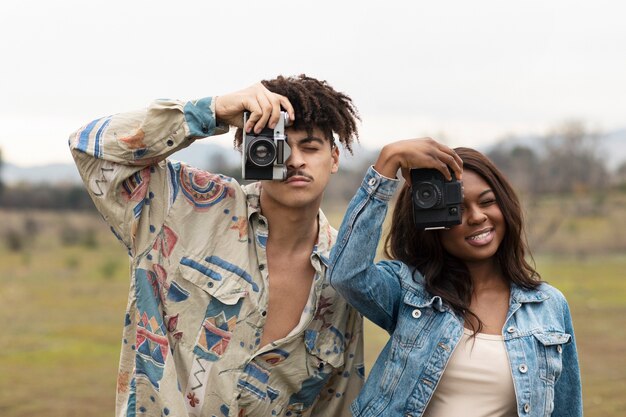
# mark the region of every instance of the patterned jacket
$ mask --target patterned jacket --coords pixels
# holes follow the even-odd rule
[[[310,295],[299,324],[287,337],[265,346],[259,346],[268,300],[268,286],[266,244],[268,233],[267,221],[259,209],[260,182],[241,187],[233,178],[197,169],[166,159],[170,154],[191,144],[195,139],[225,132],[227,128],[216,125],[212,98],[188,102],[158,99],[147,110],[120,114],[95,120],[70,136],[70,147],[89,194],[114,233],[125,244],[131,259],[131,277],[117,387],[116,416],[349,416],[348,407],[362,386],[363,376],[362,319],[328,284],[326,277],[329,253],[337,233],[319,211],[319,236],[310,258],[316,273]]]

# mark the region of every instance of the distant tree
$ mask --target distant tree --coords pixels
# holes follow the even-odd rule
[[[618,185],[624,189],[626,189],[626,161],[623,161],[617,168],[615,172],[616,181]]]
[[[239,181],[243,180],[242,179],[242,172],[241,165],[239,164],[232,165],[228,163],[226,158],[222,155],[218,153],[214,153],[209,157],[207,169],[211,172],[215,173],[219,173],[226,176],[234,178]]]
[[[4,183],[2,178],[3,160],[2,154],[2,150],[0,148],[0,196],[1,198],[4,190]]]
[[[66,209],[73,210],[95,210],[94,205],[84,187],[76,185],[69,186],[65,185],[35,184],[18,184],[11,186],[10,191],[6,193],[0,200],[0,207],[15,209],[43,209],[62,210]]]
[[[63,189],[63,192],[57,194],[60,200],[55,204],[63,209],[91,209],[93,205],[92,204],[88,194],[84,187],[80,186],[71,186],[71,187]]]
[[[525,194],[532,195],[538,191],[538,185],[540,181],[538,174],[538,168],[540,164],[540,160],[536,152],[528,146],[520,145],[516,145],[511,148],[506,145],[507,141],[506,138],[493,148],[487,155],[506,175],[514,186],[520,191]]]
[[[600,153],[600,147],[602,136],[599,132],[591,131],[580,121],[574,120],[565,123],[548,134],[544,137],[544,143],[546,154],[541,167],[541,183],[542,191],[553,192],[579,192],[600,191],[605,190],[609,183],[608,171],[605,162]]]
[[[582,121],[574,120],[564,123],[546,134],[542,139],[544,149],[536,173],[538,179],[536,183],[538,193],[549,194],[575,194],[576,198],[572,199],[558,199],[558,207],[554,211],[553,215],[542,219],[543,226],[534,232],[533,247],[540,247],[555,236],[564,223],[566,219],[582,215],[601,215],[604,209],[604,205],[607,189],[610,183],[608,170],[605,161],[601,156],[601,141],[603,136],[599,132],[589,130]]]

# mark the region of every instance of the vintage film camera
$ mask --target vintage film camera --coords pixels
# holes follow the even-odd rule
[[[462,184],[455,177],[453,172],[451,181],[447,181],[441,172],[435,169],[411,169],[411,192],[414,222],[417,228],[425,230],[445,229],[455,225],[461,224],[462,218],[461,206],[463,199]]]
[[[287,136],[285,132],[285,127],[289,125],[289,115],[285,112],[281,111],[281,116],[275,128],[271,129],[266,126],[259,134],[255,134],[253,130],[249,133],[244,132],[242,158],[242,177],[246,180],[285,180],[287,173],[286,161],[289,157],[291,152],[287,142]],[[250,112],[244,112],[244,126],[246,125]]]

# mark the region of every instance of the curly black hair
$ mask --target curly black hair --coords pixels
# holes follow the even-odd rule
[[[270,91],[287,97],[293,106],[296,118],[294,123],[291,127],[297,130],[306,130],[309,135],[315,127],[320,129],[331,143],[335,143],[333,133],[347,150],[352,154],[352,143],[359,140],[357,122],[361,120],[358,112],[350,97],[343,93],[337,91],[326,82],[302,74],[288,77],[280,76],[271,80],[263,80],[262,84]],[[234,144],[236,148],[241,149],[243,130],[239,127],[235,134]]]

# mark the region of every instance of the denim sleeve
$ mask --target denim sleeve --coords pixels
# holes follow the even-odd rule
[[[401,298],[401,288],[398,274],[402,268],[400,262],[386,261],[374,263],[377,249],[381,236],[382,225],[386,215],[389,201],[397,187],[399,181],[383,177],[370,167],[359,189],[349,204],[332,251],[329,269],[329,279],[332,286],[352,305],[366,317],[379,326],[389,331],[393,330],[396,315]]]
[[[563,346],[562,357],[562,372],[555,384],[554,410],[551,416],[558,417],[583,417],[582,393],[581,378],[574,332],[571,315],[567,301],[563,298],[563,305],[564,331],[571,335],[571,341]]]
[[[188,101],[184,106],[184,115],[188,130],[188,137],[204,137],[228,132],[228,125],[222,123],[217,120],[215,116],[215,100],[211,96],[193,101]]]

